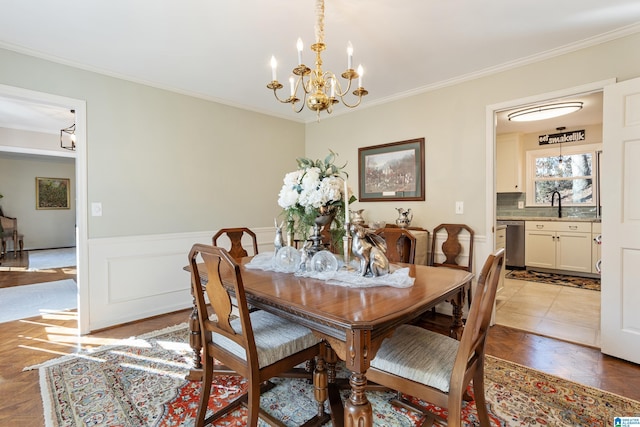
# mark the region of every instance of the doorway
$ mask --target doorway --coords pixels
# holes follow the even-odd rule
[[[600,293],[592,290],[576,289],[563,286],[536,283],[506,278],[504,291],[497,298],[496,323],[535,333],[599,348],[600,306]],[[496,181],[496,140],[497,136],[506,131],[502,126],[507,112],[533,105],[583,96],[601,92],[606,85],[616,83],[613,79],[523,99],[519,99],[487,107],[487,157],[492,159],[492,173],[488,173],[487,187],[492,194],[487,194],[487,208],[490,213],[486,216],[493,221],[487,228],[492,230],[498,220],[510,216],[520,219],[537,216],[535,209],[526,213],[523,192],[508,193],[505,197],[506,204],[513,203],[513,210],[507,206],[508,215],[505,215],[505,200],[499,200]],[[536,125],[525,128],[526,133],[546,132],[562,125],[545,120]],[[602,119],[602,107],[598,112],[601,127]],[[581,126],[580,122],[568,126]],[[580,310],[575,307],[579,304],[583,305]],[[507,126],[507,131],[515,131]]]
[[[63,108],[67,110],[75,109],[76,139],[76,149],[72,155],[75,159],[75,192],[70,197],[75,197],[76,215],[75,239],[77,255],[78,315],[78,327],[81,334],[89,332],[88,299],[87,243],[87,211],[86,206],[87,194],[86,127],[86,105],[85,101],[4,85],[0,85],[0,98],[14,100],[22,102]],[[60,150],[26,146],[17,143],[0,145],[0,151],[20,154],[52,157],[70,155]]]

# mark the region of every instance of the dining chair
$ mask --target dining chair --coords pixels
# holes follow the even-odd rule
[[[402,325],[397,328],[391,337],[385,339],[366,374],[369,380],[398,391],[398,396],[392,403],[424,414],[426,409],[407,400],[403,395],[408,395],[447,409],[449,426],[456,427],[461,425],[462,402],[468,397],[466,390],[472,379],[473,383],[474,398],[481,426],[490,426],[484,392],[484,377],[485,345],[498,283],[504,262],[504,249],[499,249],[488,257],[477,280],[476,297],[472,304],[462,336],[460,341],[450,337],[413,325]],[[427,421],[434,421],[437,415],[426,412]]]
[[[24,236],[18,232],[17,223],[17,219],[12,217],[8,217],[0,214],[0,258],[4,257],[7,253],[7,242],[11,240],[13,244],[14,259],[17,257],[17,250],[19,249],[21,256],[23,252],[23,242]]]
[[[473,259],[474,233],[473,229],[465,224],[441,224],[434,228],[432,236],[431,258],[430,265],[437,266],[443,266],[463,269],[470,272],[472,271]],[[464,263],[458,259],[464,250],[461,241],[461,235],[467,234],[469,245],[468,260]],[[440,248],[445,259],[440,261],[437,255],[438,242],[442,241]],[[442,234],[442,231],[446,233],[444,241],[438,239],[438,233]]]
[[[256,234],[248,228],[244,227],[240,227],[238,228],[222,228],[213,236],[212,240],[213,246],[218,246],[218,241],[222,236],[226,236],[230,242],[231,245],[228,251],[233,258],[237,260],[241,258],[249,255],[249,254],[242,244],[242,240],[245,234],[249,236],[252,240],[253,250],[253,255],[258,254],[258,247]]]
[[[429,265],[437,267],[447,267],[461,269],[472,272],[473,266],[474,230],[466,224],[441,224],[434,228],[432,236],[432,241]],[[467,262],[462,262],[459,258],[463,251],[463,246],[461,242],[461,237],[466,234],[467,235],[469,248]],[[472,301],[472,287],[469,286],[467,292],[468,302],[470,308]],[[442,242],[439,248],[444,256],[444,261],[437,255],[438,242]],[[446,233],[444,240],[438,239],[438,232],[442,236],[442,232]]]
[[[194,244],[188,255],[191,274],[192,290],[196,305],[198,322],[201,331],[203,368],[202,383],[195,426],[201,427],[214,421],[242,404],[246,406],[248,411],[247,425],[256,427],[259,415],[273,425],[284,425],[260,408],[260,387],[271,378],[286,372],[318,355],[320,350],[320,340],[307,328],[262,310],[250,312],[239,265],[225,249],[201,244]],[[205,419],[213,378],[215,374],[214,359],[248,380],[248,392]],[[203,289],[199,269],[205,269],[208,281]],[[237,301],[237,317],[232,314],[232,295]],[[207,306],[205,299],[205,292],[209,302]]]
[[[375,233],[383,238],[386,242],[386,257],[391,262],[415,263],[416,243],[416,238],[411,232],[405,229],[397,227],[386,227],[375,230]]]

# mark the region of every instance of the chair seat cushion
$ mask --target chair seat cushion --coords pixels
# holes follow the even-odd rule
[[[263,310],[259,310],[250,313],[251,323],[255,340],[260,368],[270,365],[286,357],[318,344],[320,340],[307,328],[274,315]],[[213,342],[229,351],[240,358],[246,361],[246,353],[243,347],[222,335],[213,333]],[[230,323],[236,332],[240,333],[242,329],[239,317]]]
[[[399,326],[392,336],[384,340],[376,356],[371,363],[372,367],[440,390],[447,393],[449,389],[450,379],[459,345],[457,340],[416,326],[408,325]]]

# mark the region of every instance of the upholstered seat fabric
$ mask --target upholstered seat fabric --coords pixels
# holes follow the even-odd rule
[[[396,329],[393,335],[385,339],[375,358],[371,362],[371,367],[417,382],[421,383],[448,393],[450,379],[459,345],[459,341],[441,334],[437,333],[413,325],[402,325]]]
[[[250,313],[251,322],[258,354],[259,367],[262,368],[321,342],[308,328],[291,322],[262,310]],[[246,353],[243,347],[222,335],[213,333],[213,342],[246,361]],[[231,323],[234,330],[238,333],[242,331],[240,319],[234,319]]]

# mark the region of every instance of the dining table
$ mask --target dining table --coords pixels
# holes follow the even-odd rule
[[[364,427],[373,427],[373,410],[365,392],[367,388],[366,372],[385,338],[390,336],[398,326],[414,321],[439,303],[449,301],[453,306],[450,334],[459,338],[463,327],[462,317],[466,286],[470,286],[473,274],[463,270],[412,264],[394,264],[394,268],[408,268],[408,275],[414,279],[412,286],[400,287],[380,285],[372,287],[355,287],[337,284],[317,278],[286,272],[247,268],[252,256],[238,260],[248,304],[253,307],[264,310],[307,327],[328,345],[350,372],[348,383],[351,389],[349,397],[341,404],[342,412],[332,410],[336,407],[335,402],[331,402],[333,426]],[[199,378],[201,342],[195,306],[189,323],[191,331],[190,344],[194,351],[195,366],[188,376],[194,379]],[[207,281],[206,270],[198,269],[203,283]],[[316,395],[327,396],[322,392]]]

